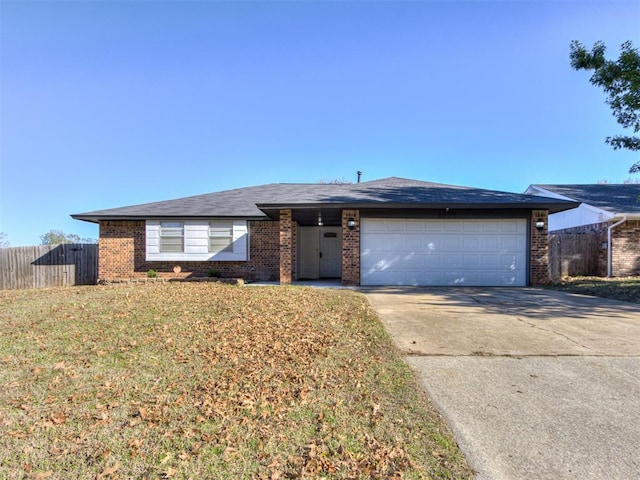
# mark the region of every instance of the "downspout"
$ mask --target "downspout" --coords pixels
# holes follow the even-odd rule
[[[627,216],[623,216],[621,220],[607,227],[607,277],[610,278],[613,276],[612,269],[613,271],[612,262],[612,230],[616,227],[627,221]]]

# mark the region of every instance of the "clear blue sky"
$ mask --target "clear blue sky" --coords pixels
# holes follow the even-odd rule
[[[263,183],[353,179],[361,169],[364,181],[392,176],[518,192],[532,183],[592,183],[599,180],[624,181],[637,157],[629,152],[614,151],[604,143],[605,136],[620,133],[601,90],[589,84],[589,73],[571,70],[568,45],[575,38],[590,47],[598,39],[607,43],[609,56],[617,58],[620,44],[628,39],[640,47],[640,2],[534,1],[412,1],[264,1],[260,2],[172,1],[0,1],[1,143],[0,228],[13,246],[39,244],[39,236],[53,228],[97,239],[98,226],[70,219],[69,214],[175,198]]]

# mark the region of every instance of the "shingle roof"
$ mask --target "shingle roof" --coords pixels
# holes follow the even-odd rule
[[[578,206],[572,202],[529,195],[434,183],[393,177],[355,184],[270,184],[236,189],[177,199],[96,211],[72,215],[73,218],[96,222],[101,219],[126,219],[162,217],[236,217],[265,218],[265,212],[277,208],[293,208],[307,206],[342,207],[346,206],[398,208],[418,207],[425,208],[548,208],[552,211],[559,211]]]
[[[574,200],[594,206],[615,214],[631,214],[640,213],[640,184],[598,184],[548,185],[536,184],[536,186]]]

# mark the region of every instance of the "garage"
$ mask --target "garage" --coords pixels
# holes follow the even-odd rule
[[[361,285],[470,286],[527,286],[527,220],[523,218],[485,219],[400,219],[362,218],[361,223]]]

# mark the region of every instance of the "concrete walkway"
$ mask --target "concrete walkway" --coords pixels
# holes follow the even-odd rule
[[[412,367],[433,401],[449,423],[460,446],[480,479],[640,479],[640,305],[631,304],[538,289],[465,288],[437,289],[363,289]]]

